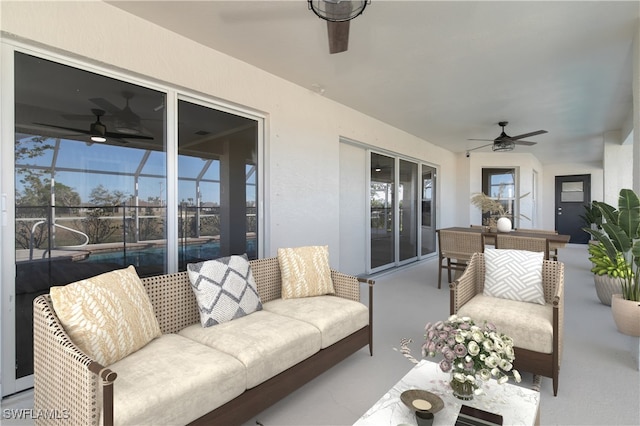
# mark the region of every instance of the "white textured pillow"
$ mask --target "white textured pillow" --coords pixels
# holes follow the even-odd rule
[[[542,267],[544,256],[544,252],[534,252],[521,250],[499,249],[486,249],[484,253],[485,265],[485,274],[484,295],[506,299],[542,304],[545,305],[544,293],[542,283]]]
[[[149,298],[133,266],[127,268],[113,271],[63,286],[50,287],[50,294],[54,309],[63,326],[75,344],[87,355],[104,366],[110,365],[143,347],[156,337],[162,335]]]
[[[187,265],[187,270],[199,307],[202,327],[207,327],[245,316],[251,313],[262,309],[262,305],[260,300],[247,256],[243,255],[236,255]]]
[[[281,248],[276,251],[281,273],[282,285],[282,298],[285,299],[306,297],[330,294],[335,293],[331,277],[331,273],[329,263],[328,246],[305,246],[307,247],[287,248]]]

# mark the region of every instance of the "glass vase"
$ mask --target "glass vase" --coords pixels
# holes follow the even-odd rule
[[[473,399],[476,391],[480,384],[477,378],[474,370],[463,370],[451,369],[450,385],[454,396],[461,400],[468,401]]]

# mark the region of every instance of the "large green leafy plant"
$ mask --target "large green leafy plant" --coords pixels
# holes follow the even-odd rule
[[[604,246],[607,255],[611,263],[618,265],[621,254],[627,267],[630,272],[623,275],[621,284],[624,300],[640,301],[640,197],[630,189],[622,189],[619,194],[617,209],[607,203],[594,201],[593,205],[598,208],[602,215],[602,230],[583,227],[584,231],[589,233]]]

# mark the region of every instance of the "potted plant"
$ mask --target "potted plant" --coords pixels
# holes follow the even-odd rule
[[[634,336],[640,336],[640,200],[637,194],[630,189],[622,189],[619,194],[618,203],[618,209],[603,202],[592,202],[600,211],[602,215],[602,230],[583,227],[584,231],[589,233],[604,246],[607,255],[611,263],[618,265],[618,259],[621,254],[627,269],[625,275],[621,280],[622,293],[612,295],[612,311],[617,328],[620,332]]]
[[[512,228],[512,223],[510,217],[512,216],[512,212],[504,206],[501,200],[502,189],[501,187],[497,198],[492,198],[483,193],[476,193],[471,196],[471,204],[481,210],[483,214],[487,214],[489,216],[483,220],[483,225],[489,226],[492,232],[498,231],[503,232],[509,232]],[[522,214],[518,216],[530,220],[527,216],[526,216]],[[528,195],[530,193],[526,193],[518,198],[522,198]]]
[[[590,272],[594,273],[594,281],[597,295],[601,303],[610,306],[613,294],[622,294],[622,279],[627,275],[631,274],[631,271],[627,265],[621,253],[617,254],[616,263],[611,262],[605,247],[602,243],[595,241],[595,244],[589,244],[588,251],[590,255],[589,259],[593,265]]]

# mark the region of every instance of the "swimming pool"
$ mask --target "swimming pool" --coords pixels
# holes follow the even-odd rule
[[[165,264],[166,254],[166,247],[160,246],[151,248],[120,250],[107,252],[93,253],[86,259],[81,262],[87,263],[106,263],[124,266],[133,265],[137,267],[151,267]],[[218,241],[214,241],[201,244],[191,244],[184,246],[180,246],[178,253],[180,265],[212,259],[221,257],[220,250],[220,245]],[[248,239],[246,252],[249,259],[253,259],[257,258],[256,239]]]

